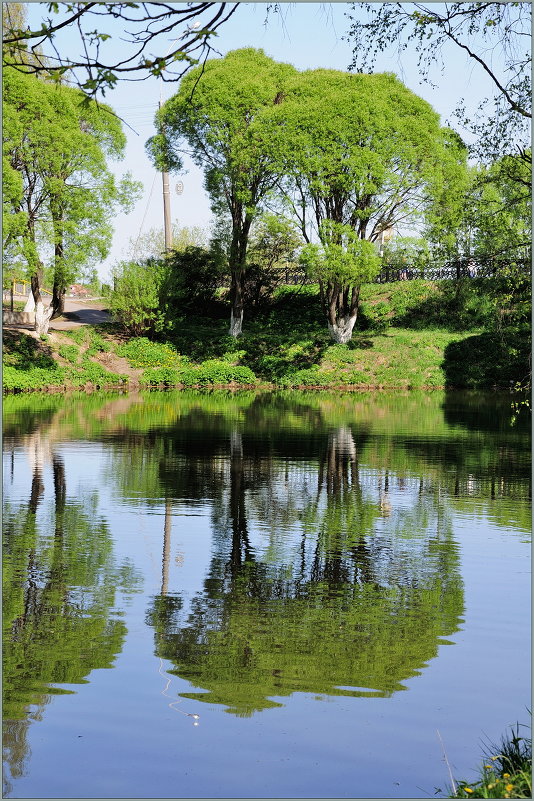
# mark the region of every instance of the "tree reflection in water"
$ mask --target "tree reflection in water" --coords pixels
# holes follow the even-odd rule
[[[86,682],[85,678],[93,669],[111,667],[114,657],[120,652],[126,631],[124,623],[112,615],[117,586],[132,587],[136,579],[130,565],[116,566],[113,559],[110,533],[106,522],[98,516],[96,495],[83,501],[68,498],[64,460],[43,430],[37,430],[25,440],[33,471],[29,502],[25,505],[12,506],[6,502],[4,515],[3,668],[4,754],[6,765],[4,776],[4,795],[11,792],[11,781],[23,775],[30,756],[27,735],[30,723],[41,720],[44,709],[54,694],[73,692],[70,686]],[[43,467],[51,461],[54,492],[53,504],[42,506],[44,493]]]
[[[447,509],[436,495],[416,493],[413,512],[419,523],[418,534],[398,537],[392,527],[379,530],[378,521],[389,523],[379,502],[362,488],[358,451],[366,444],[365,428],[354,434],[349,425],[330,429],[319,462],[291,466],[295,484],[289,489],[287,465],[271,453],[256,459],[261,448],[255,439],[246,439],[241,428],[235,426],[228,432],[226,466],[221,472],[221,452],[217,447],[217,481],[210,483],[214,497],[212,559],[202,592],[194,597],[186,614],[179,598],[155,597],[146,619],[155,629],[156,654],[176,664],[175,673],[206,692],[180,694],[197,701],[224,704],[229,712],[244,716],[281,703],[277,699],[297,691],[318,694],[364,696],[387,696],[406,687],[402,683],[419,672],[436,653],[443,637],[456,631],[463,611],[463,589],[458,570],[458,555],[447,520]],[[251,543],[250,525],[256,525],[255,502],[265,511],[265,494],[271,499],[270,514],[278,521],[282,515],[276,501],[279,481],[286,481],[285,496],[292,511],[292,538],[299,529],[299,559],[287,559],[287,542],[273,539],[263,558]],[[202,448],[202,471],[191,465],[184,467],[189,475],[201,472],[206,480],[208,442]],[[315,476],[316,492],[311,496],[302,473]]]

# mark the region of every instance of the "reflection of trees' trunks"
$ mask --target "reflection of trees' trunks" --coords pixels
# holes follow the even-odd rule
[[[29,504],[29,511],[34,514],[36,513],[39,501],[44,491],[44,485],[42,479],[42,475],[40,467],[37,464],[34,469]]]
[[[230,449],[230,513],[232,528],[232,545],[230,561],[232,573],[242,564],[242,550],[244,547],[244,556],[247,561],[251,559],[250,544],[248,536],[245,501],[243,451],[242,434],[235,430],[231,432]]]
[[[164,536],[163,541],[162,574],[162,580],[161,595],[166,595],[168,591],[169,563],[170,559],[171,537],[171,513],[172,509],[170,500],[166,498],[165,509]]]
[[[351,429],[347,426],[342,426],[329,434],[326,454],[322,456],[319,467],[318,484],[318,495],[321,491],[324,481],[325,467],[326,465],[326,487],[328,495],[338,495],[344,487],[359,486],[359,476],[356,447]]]
[[[66,500],[66,490],[65,467],[62,459],[55,454],[54,455],[52,461],[55,498],[55,505],[56,513],[60,513],[64,512]]]

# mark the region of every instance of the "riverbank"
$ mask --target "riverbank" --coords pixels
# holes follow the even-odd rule
[[[491,744],[487,750],[483,763],[479,771],[479,780],[473,782],[461,781],[454,784],[452,798],[493,798],[497,799],[532,798],[532,747],[531,738],[520,735],[520,725],[516,724],[501,740],[500,744]]]
[[[528,368],[529,332],[513,329],[497,331],[484,330],[480,313],[466,307],[453,314],[446,304],[438,303],[438,288],[430,281],[365,288],[358,327],[349,344],[333,344],[322,318],[316,287],[284,288],[275,303],[246,320],[244,334],[236,340],[227,335],[226,309],[222,303],[204,318],[184,315],[159,343],[144,337],[128,337],[118,324],[107,322],[65,330],[55,329],[44,339],[27,330],[4,330],[4,390],[9,391],[60,391],[78,388],[248,386],[357,390],[465,388],[470,389],[507,388],[521,381]]]

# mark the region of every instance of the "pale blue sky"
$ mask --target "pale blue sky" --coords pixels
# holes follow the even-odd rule
[[[282,14],[270,14],[265,26],[267,3],[243,3],[230,20],[219,29],[216,46],[222,54],[240,47],[262,48],[273,59],[290,63],[300,69],[323,67],[346,70],[352,60],[352,45],[341,38],[347,33],[350,23],[346,16],[350,9],[349,3],[282,3]],[[105,99],[137,133],[125,127],[128,142],[125,159],[115,167],[118,174],[128,170],[145,185],[143,195],[129,215],[117,215],[113,245],[109,256],[99,269],[100,276],[105,279],[111,265],[123,256],[129,240],[153,227],[163,228],[161,177],[155,173],[145,153],[144,144],[154,132],[153,120],[161,90],[164,101],[176,91],[177,84],[163,83],[151,78],[140,82],[120,82],[115,90],[107,94]],[[457,50],[451,48],[444,72],[436,68],[431,76],[436,87],[421,82],[413,56],[403,54],[400,61],[396,53],[379,56],[374,71],[394,71],[405,84],[431,104],[445,123],[462,96],[474,108],[483,97],[491,92],[491,86],[482,71]],[[191,164],[187,175],[171,176],[172,218],[182,225],[209,227],[211,216],[208,200],[203,189],[201,172]],[[111,33],[114,47],[122,47],[119,38],[121,31],[114,28],[111,21],[105,32]],[[32,4],[30,22],[34,22],[45,4]],[[62,41],[58,36],[58,47],[72,48],[72,41],[68,35]],[[173,191],[179,179],[185,184],[183,194],[179,196]],[[172,43],[170,37],[162,46]]]

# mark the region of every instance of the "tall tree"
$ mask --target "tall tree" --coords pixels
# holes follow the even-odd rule
[[[285,160],[284,177],[279,186],[299,223],[304,238],[309,242],[318,237],[325,249],[342,243],[342,231],[352,228],[357,238],[377,244],[386,230],[420,224],[439,198],[442,206],[452,209],[458,204],[465,166],[465,150],[456,135],[440,126],[439,118],[430,105],[410,91],[393,74],[353,75],[337,71],[320,69],[303,73],[288,86],[284,103],[271,117],[272,139],[280,129],[279,146]],[[338,341],[348,341],[354,324],[355,303],[341,301],[348,284],[342,286],[333,264],[329,274],[324,273],[323,305],[331,307],[330,321],[332,334]],[[336,324],[333,310],[339,310]],[[346,327],[351,319],[350,332]]]
[[[63,86],[55,86],[31,76],[7,68],[4,72],[4,113],[9,121],[4,139],[4,153],[8,153],[9,210],[6,243],[25,257],[31,279],[36,309],[36,330],[45,334],[52,315],[61,313],[65,288],[81,269],[106,256],[111,243],[111,219],[118,205],[127,210],[136,195],[138,186],[127,176],[118,183],[107,166],[106,157],[120,158],[126,143],[119,121],[109,108],[95,103],[84,104],[79,91]],[[53,252],[54,294],[51,306],[45,309],[41,295],[44,257],[47,250]]]
[[[204,171],[206,188],[210,196],[214,211],[227,210],[231,218],[232,234],[229,252],[231,311],[230,334],[236,338],[242,332],[243,310],[243,289],[248,241],[252,223],[262,204],[278,180],[280,163],[264,124],[272,108],[282,102],[288,79],[297,73],[290,65],[276,63],[260,50],[244,49],[231,52],[223,59],[209,61],[202,70],[199,66],[182,79],[179,92],[166,102],[158,114],[157,123],[161,133],[149,141],[147,146],[157,165],[179,170],[182,165],[181,155],[187,152]]]

